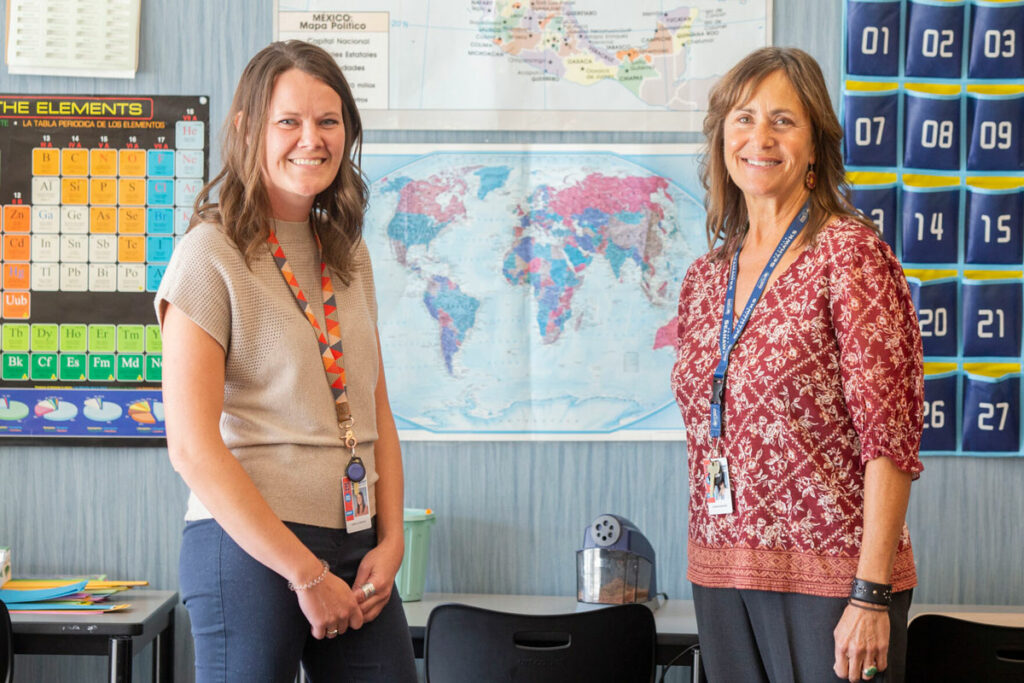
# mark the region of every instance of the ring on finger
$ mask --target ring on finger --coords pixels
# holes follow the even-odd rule
[[[327,637],[332,638],[338,635],[339,634],[339,630],[335,628],[333,628],[326,631],[326,633]]]
[[[368,582],[363,584],[361,588],[365,599],[372,597],[375,593],[375,588],[372,582]]]
[[[866,679],[870,679],[874,677],[879,671],[875,665],[872,665],[865,668],[862,672],[862,678]]]

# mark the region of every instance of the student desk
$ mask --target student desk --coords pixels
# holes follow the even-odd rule
[[[105,655],[109,658],[109,683],[130,683],[132,676],[133,653],[154,641],[153,680],[157,683],[171,683],[173,679],[173,665],[174,609],[178,602],[178,593],[171,591],[145,590],[133,589],[116,595],[118,602],[130,603],[131,607],[121,611],[108,613],[85,613],[72,615],[22,614],[12,613],[14,654]]]

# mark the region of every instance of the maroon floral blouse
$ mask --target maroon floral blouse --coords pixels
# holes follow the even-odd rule
[[[918,456],[922,427],[923,387],[922,348],[917,319],[902,269],[888,246],[866,227],[847,218],[831,222],[764,294],[731,354],[725,391],[721,451],[727,458],[733,494],[733,514],[710,515],[705,500],[706,460],[710,455],[709,406],[711,377],[719,358],[718,337],[730,264],[701,257],[688,270],[680,293],[677,359],[671,380],[687,431],[690,480],[688,578],[697,585],[792,592],[844,598],[857,568],[863,522],[863,477],[865,463],[882,455],[916,478],[923,468]],[[909,534],[904,524],[891,579],[896,591],[917,585]]]

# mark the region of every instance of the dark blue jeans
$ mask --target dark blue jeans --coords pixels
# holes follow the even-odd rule
[[[333,639],[316,640],[285,579],[252,558],[233,541],[213,519],[188,523],[183,534],[179,571],[182,599],[189,613],[195,645],[196,683],[282,683],[294,681],[300,660],[313,683],[325,681],[349,683],[413,683],[417,681],[410,635],[397,589],[393,589],[390,600],[376,619],[357,630],[351,629]],[[377,544],[376,528],[350,534],[340,530],[289,523],[286,524],[316,556],[327,560],[332,572],[351,585],[362,557]]]

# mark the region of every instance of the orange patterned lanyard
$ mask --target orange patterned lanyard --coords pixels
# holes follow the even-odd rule
[[[289,286],[297,303],[312,327],[317,339],[326,376],[335,400],[335,409],[344,444],[351,450],[351,458],[347,470],[352,470],[354,464],[362,469],[362,464],[355,455],[356,440],[353,429],[354,421],[351,413],[347,396],[339,318],[334,289],[322,253],[322,248],[319,238],[315,236],[320,257],[320,269],[324,314],[327,331],[326,336],[321,328],[307,298],[299,286],[293,271],[286,259],[284,250],[272,230],[268,237],[273,257],[284,279]],[[361,481],[362,477],[357,470],[347,474],[354,481]]]

